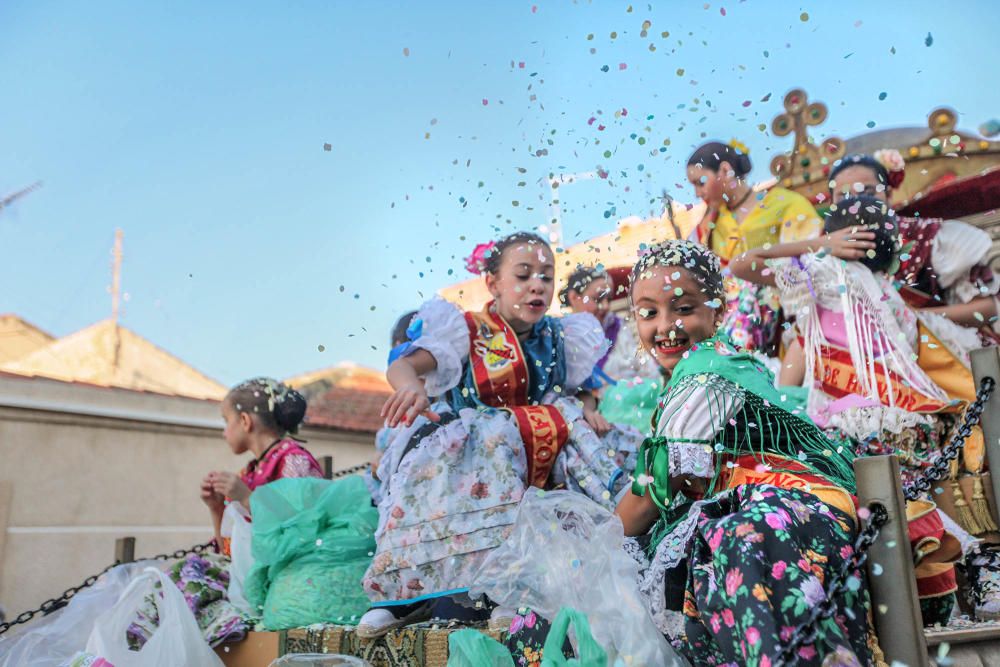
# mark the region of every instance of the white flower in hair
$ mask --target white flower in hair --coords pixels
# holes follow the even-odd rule
[[[905,163],[904,159],[898,150],[892,149],[880,149],[873,154],[874,159],[880,163],[889,172],[898,172],[905,170]]]

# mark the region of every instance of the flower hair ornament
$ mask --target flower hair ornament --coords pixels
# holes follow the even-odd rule
[[[880,149],[873,154],[873,158],[878,162],[886,169],[888,176],[888,183],[889,187],[896,188],[901,185],[905,177],[905,162],[901,154],[896,149]]]
[[[749,148],[742,142],[736,139],[731,139],[728,145],[733,149],[739,153],[743,155],[749,155]]]
[[[469,256],[465,260],[465,269],[471,273],[478,275],[485,273],[487,260],[494,251],[496,246],[496,241],[490,241],[486,243],[481,243],[477,245]]]

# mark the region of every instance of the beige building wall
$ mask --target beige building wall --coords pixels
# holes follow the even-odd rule
[[[206,541],[212,536],[208,512],[199,497],[200,480],[209,470],[239,470],[250,458],[234,456],[222,438],[219,403],[36,378],[19,378],[0,375],[0,602],[11,617],[61,593],[112,563],[116,537],[136,536],[136,556],[150,556]],[[370,460],[374,450],[372,434],[306,428],[302,434],[314,456],[332,455],[337,470]]]

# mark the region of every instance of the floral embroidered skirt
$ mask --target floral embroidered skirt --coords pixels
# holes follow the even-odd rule
[[[745,350],[757,350],[767,354],[775,354],[770,351],[779,340],[778,329],[781,309],[777,291],[772,287],[761,286],[736,278],[731,277],[726,280],[725,306],[726,312],[720,330],[731,338],[738,347]]]
[[[527,467],[525,450],[515,419],[506,412],[462,409],[454,420],[431,431],[416,443],[410,442],[419,427],[415,425],[398,433],[382,458],[379,469],[383,493],[379,506],[379,527],[376,532],[377,550],[363,581],[366,593],[375,604],[402,603],[464,593],[485,557],[508,537],[522,496],[526,489]],[[618,490],[626,483],[628,471],[633,468],[641,434],[632,428],[615,429],[600,439],[585,422],[577,400],[559,399],[554,403],[570,426],[570,437],[554,462],[550,482],[585,494],[611,510]]]
[[[182,592],[188,605],[195,617],[206,641],[213,647],[225,642],[238,641],[244,637],[252,625],[250,621],[245,620],[229,602],[227,596],[229,560],[225,556],[205,553],[201,555],[193,554],[174,562],[167,573]],[[128,640],[131,647],[138,649],[151,637],[159,622],[154,602],[149,598],[137,614],[137,619],[128,629]],[[152,595],[160,595],[155,589]]]
[[[695,665],[770,665],[791,638],[794,628],[805,621],[812,608],[825,598],[825,590],[830,578],[853,553],[853,520],[805,491],[761,485],[744,485],[697,504],[687,524],[686,557],[671,570],[658,572],[662,586],[667,585],[667,608],[683,608],[685,641],[675,643]],[[870,662],[867,596],[861,573],[855,571],[847,592],[837,600],[836,613],[821,623],[818,642],[800,648],[798,665],[820,665],[825,657],[835,653],[866,666]],[[682,568],[683,603],[676,599],[680,592],[668,584],[677,578],[677,568]],[[670,535],[659,544],[670,549]]]

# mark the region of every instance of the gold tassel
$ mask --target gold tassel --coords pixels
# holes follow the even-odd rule
[[[951,464],[952,473],[950,479],[953,496],[953,501],[957,515],[958,522],[964,530],[973,535],[977,535],[986,531],[979,523],[964,495],[958,480],[958,460],[951,460]]]
[[[996,532],[998,528],[991,514],[984,490],[982,478],[982,475],[976,473],[974,481],[973,495],[971,505],[971,511],[979,525],[983,528],[983,532]]]

